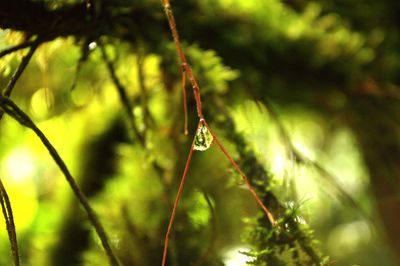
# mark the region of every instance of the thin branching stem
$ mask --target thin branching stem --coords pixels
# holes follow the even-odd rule
[[[144,138],[137,127],[135,122],[135,118],[132,111],[132,105],[129,99],[127,92],[125,88],[120,81],[116,73],[116,71],[114,65],[111,60],[108,56],[104,47],[103,44],[100,44],[100,47],[103,59],[107,66],[108,71],[113,82],[117,90],[120,97],[121,102],[125,110],[126,114],[128,118],[128,122],[136,137],[140,142],[143,146],[145,144],[145,140]]]
[[[308,263],[311,265],[319,265],[320,260],[320,256],[319,256],[317,251],[310,244],[310,238],[308,234],[303,232],[298,223],[295,219],[289,219],[287,222],[289,223],[295,235],[296,240],[299,244],[299,246],[309,258],[312,262]],[[233,125],[234,123],[233,119],[231,115],[226,108],[221,102],[220,100],[214,97],[214,103],[217,107],[222,113],[225,117],[227,123]],[[284,208],[283,206],[277,206],[274,210],[280,210],[280,212],[283,212]],[[277,226],[282,226],[282,218],[278,222]],[[238,136],[240,134],[234,129],[234,135]],[[285,136],[284,141],[290,141],[290,139],[287,135],[287,139]],[[258,164],[258,162],[253,162],[253,164]],[[231,136],[230,138],[234,139],[236,138]],[[280,231],[283,232],[285,231]]]
[[[171,215],[168,225],[167,231],[165,237],[164,249],[163,253],[162,266],[165,266],[167,255],[169,241],[169,237],[175,217],[177,208],[180,200],[184,185],[184,183],[186,179],[190,165],[190,164],[194,149],[194,138],[187,159],[186,164],[184,170],[181,180],[179,188],[176,196]],[[201,124],[199,123],[198,127]]]
[[[2,51],[0,51],[0,58],[1,58],[7,55],[20,50],[23,49],[30,47],[36,42],[34,41],[29,41],[7,48]]]
[[[9,199],[7,192],[3,184],[1,178],[0,181],[0,202],[4,218],[6,223],[6,227],[9,239],[11,250],[13,255],[14,263],[15,266],[19,266],[20,265],[20,261],[18,244],[16,232],[16,229],[14,221],[13,213],[10,200]]]
[[[0,181],[0,200],[3,214],[5,221],[10,244],[14,260],[14,265],[19,266],[20,265],[19,250],[14,219],[11,204],[6,190],[1,180]],[[14,89],[16,83],[21,76],[40,43],[39,40],[34,40],[36,41],[26,42],[21,44],[7,49],[0,53],[0,58],[5,55],[16,51],[25,48],[30,47],[29,51],[23,58],[21,62],[13,74],[8,83],[6,87],[2,92],[2,95],[9,97]],[[2,109],[0,109],[0,122],[4,114]]]
[[[195,99],[199,121],[197,128],[199,128],[202,124],[206,126],[214,138],[214,140],[233,166],[241,176],[258,204],[264,212],[272,225],[276,225],[276,221],[272,214],[257,195],[250,183],[247,177],[229,154],[223,145],[212,131],[203,117],[201,99],[199,86],[187,61],[180,42],[172,9],[168,0],[162,0],[162,4],[168,21],[171,32],[182,67],[182,84],[184,97],[184,108],[186,112],[186,102],[185,81],[186,83],[185,75],[187,75],[191,83]],[[165,238],[165,243],[162,264],[164,266],[166,261],[168,246],[168,240],[179,201],[183,187],[188,171],[194,148],[194,139],[190,151],[188,158],[175,201]]]
[[[233,159],[227,151],[216,135],[213,132],[205,120],[203,122],[213,137],[215,141],[221,150],[230,162],[240,175],[246,184],[250,192],[253,196],[257,203],[265,213],[272,225],[276,225],[276,221],[273,215],[269,209],[264,205],[261,199],[260,199],[250,183],[249,179],[248,178]]]
[[[21,110],[14,102],[9,99],[5,97],[1,96],[0,99],[0,106],[3,111],[12,117],[16,120],[21,124],[31,129],[39,138],[50,154],[53,159],[64,175],[68,183],[73,191],[75,195],[87,214],[89,219],[96,231],[99,237],[103,247],[109,259],[110,265],[115,266],[119,265],[118,261],[112,250],[110,245],[106,234],[104,229],[96,215],[94,211],[91,207],[86,197],[81,190],[74,179],[66,165],[54,147],[47,138],[44,134],[35,124],[28,115]]]
[[[172,10],[168,0],[164,0],[162,1],[165,13],[167,17],[169,25],[179,58],[181,63],[182,69],[182,74],[187,75],[189,79],[192,86],[193,91],[195,98],[198,116],[201,120],[203,117],[201,99],[199,86],[187,61],[180,42],[179,35],[176,28],[176,25]],[[182,89],[185,90],[185,88]],[[185,94],[186,97],[186,91]]]
[[[183,99],[184,115],[184,134],[187,135],[189,134],[188,129],[188,118],[187,105],[187,101],[186,84],[186,77],[185,70],[186,69],[182,68],[182,95]]]
[[[31,47],[29,51],[23,58],[17,69],[15,71],[9,81],[6,87],[2,92],[2,96],[10,97],[16,83],[21,76],[23,72],[25,69],[40,43],[37,39],[36,41],[35,40],[31,45]],[[0,120],[1,120],[4,114],[2,110],[0,110]]]
[[[22,74],[29,62],[36,50],[40,42],[36,41],[32,43],[32,44],[29,51],[23,58],[17,69],[14,73],[6,87],[3,92],[2,91],[3,96],[10,97],[13,89],[16,83]]]
[[[76,65],[75,72],[72,83],[70,89],[70,91],[73,91],[77,85],[82,67],[84,63],[88,58],[90,54],[89,43],[88,39],[86,39],[83,43],[81,47],[81,54]]]
[[[336,177],[319,163],[318,162],[311,159],[296,149],[294,149],[295,153],[295,156],[300,159],[303,163],[311,165],[315,170],[317,170],[322,177],[325,177],[325,180],[336,190],[338,194],[342,199],[343,200],[348,202],[353,208],[359,212],[359,214],[366,218],[367,218],[372,222],[374,223],[369,216],[363,209],[360,205],[342,186],[337,182],[338,178]]]

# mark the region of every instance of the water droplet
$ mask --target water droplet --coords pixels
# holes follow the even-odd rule
[[[89,50],[93,50],[97,47],[97,43],[93,41],[94,42],[90,42],[88,46]]]
[[[203,151],[209,149],[213,141],[213,137],[212,135],[206,126],[202,125],[200,125],[197,130],[196,133],[194,140],[194,149],[196,150]]]

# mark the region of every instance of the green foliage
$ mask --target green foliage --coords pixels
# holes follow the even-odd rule
[[[228,90],[228,82],[237,79],[239,76],[239,72],[230,68],[222,63],[222,59],[212,50],[207,50],[203,51],[196,45],[192,45],[194,46],[190,46],[185,50],[189,58],[190,62],[193,62],[193,70],[199,77],[199,81],[201,85],[202,90],[202,94],[206,94],[210,92],[215,92],[219,94],[226,94]]]
[[[183,134],[182,94],[180,70],[175,48],[162,15],[159,1],[94,1],[100,19],[101,37],[94,34],[58,39],[41,45],[14,90],[12,98],[32,119],[57,149],[98,214],[117,256],[123,265],[157,265],[161,263],[164,235],[189,148],[194,137],[195,151],[171,236],[168,265],[229,265],[233,262],[254,265],[351,265],[395,265],[379,226],[373,222],[377,219],[375,201],[371,194],[376,182],[374,167],[382,166],[377,173],[385,175],[395,169],[398,149],[399,93],[399,34],[393,23],[396,19],[389,5],[392,1],[365,3],[358,1],[289,1],[267,0],[172,1],[179,32],[184,42],[183,49],[199,83],[206,120],[248,177],[257,194],[276,217],[278,224],[272,225],[258,207],[233,168],[218,149],[206,127],[195,128],[198,122],[193,96],[188,85],[189,137]],[[23,265],[105,265],[107,259],[99,240],[43,146],[32,133],[18,125],[11,117],[6,116],[1,120],[0,153],[0,176],[11,198]],[[143,143],[131,132],[125,110],[103,58],[100,47],[104,48],[132,105],[132,121],[143,138]],[[0,58],[0,84],[4,87],[27,49]],[[22,42],[31,36],[8,30],[0,31],[0,50]],[[0,265],[11,265],[6,230],[0,230],[0,254]],[[45,1],[51,10],[62,9],[83,1]],[[355,201],[362,212],[343,197],[343,193]],[[391,150],[381,153],[376,151],[387,143]],[[386,184],[398,184],[392,176]]]
[[[230,68],[222,63],[222,59],[212,50],[207,50],[201,49],[198,45],[194,44],[195,45],[184,45],[184,49],[192,68],[198,79],[199,84],[201,87],[201,92],[203,96],[209,93],[227,94],[230,82],[236,79],[240,76],[239,71]],[[178,70],[177,65],[178,63],[174,44],[172,42],[168,42],[165,47],[162,48],[163,56],[163,61],[166,62],[169,74],[177,77]]]

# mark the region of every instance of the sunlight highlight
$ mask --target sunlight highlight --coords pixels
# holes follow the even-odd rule
[[[224,265],[229,266],[245,266],[249,264],[245,263],[249,261],[249,257],[241,253],[250,251],[248,247],[240,246],[236,246],[232,248],[225,252],[224,257]]]
[[[22,148],[17,148],[12,151],[5,159],[5,167],[7,176],[11,177],[13,182],[25,182],[31,179],[32,175],[34,174],[35,168],[35,164],[32,153],[28,149]]]

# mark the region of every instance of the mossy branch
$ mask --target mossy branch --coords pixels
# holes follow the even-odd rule
[[[219,119],[217,124],[220,128],[224,128],[227,133],[226,138],[236,145],[237,150],[240,157],[240,167],[244,169],[252,169],[248,174],[251,183],[255,188],[256,192],[260,195],[265,205],[269,206],[274,213],[280,214],[276,226],[270,229],[270,225],[268,225],[262,217],[258,218],[256,224],[254,224],[250,234],[250,240],[255,248],[255,252],[251,252],[245,255],[251,256],[255,258],[255,263],[270,263],[266,265],[279,265],[281,259],[273,252],[269,252],[272,250],[278,250],[278,254],[288,245],[294,245],[298,242],[298,251],[302,251],[309,262],[307,265],[320,265],[323,259],[318,249],[312,243],[314,238],[311,231],[301,227],[297,220],[295,210],[289,210],[288,207],[281,204],[273,193],[266,190],[271,180],[270,175],[260,163],[252,150],[247,148],[248,146],[243,136],[237,130],[233,118],[226,108],[224,103],[218,97],[212,97],[215,109],[211,111],[216,115],[215,111],[223,115],[223,119]]]
[[[25,113],[12,101],[4,96],[0,96],[0,107],[3,111],[16,120],[21,124],[32,130],[39,138],[48,151],[55,162],[61,171],[64,175],[67,181],[74,193],[77,198],[84,209],[91,223],[95,229],[99,237],[103,247],[109,259],[110,265],[115,266],[119,265],[118,261],[112,250],[108,239],[104,229],[96,215],[94,211],[91,207],[86,197],[80,189],[75,180],[69,171],[65,163],[60,156],[54,147],[47,138],[44,134],[35,124],[26,113]]]

